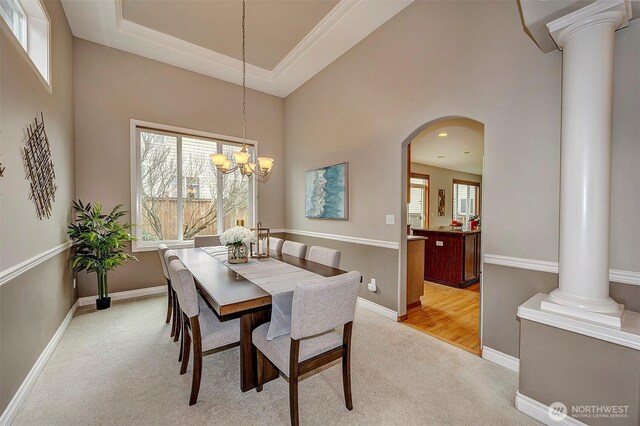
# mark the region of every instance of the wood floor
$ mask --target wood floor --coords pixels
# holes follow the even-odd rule
[[[411,309],[407,313],[407,318],[403,323],[447,342],[475,354],[480,355],[479,319],[480,291],[479,283],[475,284],[464,289],[459,289],[424,281],[424,294],[421,298],[422,306]]]

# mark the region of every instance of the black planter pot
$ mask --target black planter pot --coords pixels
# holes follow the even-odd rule
[[[107,298],[97,299],[96,300],[96,309],[98,310],[102,310],[107,309],[110,307],[111,297],[105,297]]]

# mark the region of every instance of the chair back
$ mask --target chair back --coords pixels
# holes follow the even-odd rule
[[[169,280],[170,278],[167,266],[164,255],[167,250],[168,250],[168,246],[164,244],[160,244],[158,247],[158,251],[160,258],[163,273],[166,279]]]
[[[194,317],[199,315],[199,307],[198,296],[193,277],[191,273],[179,259],[173,259],[169,264],[169,269],[172,283],[178,299],[181,310],[190,318]]]
[[[168,277],[168,278],[171,282],[171,286],[175,291],[173,280],[171,276],[171,271],[169,267],[171,261],[176,260],[174,259],[179,259],[175,251],[170,249],[169,249],[164,252],[164,263],[167,269]]]
[[[293,296],[291,320],[291,338],[298,339],[312,336],[326,332],[349,322],[353,321],[361,276],[359,272],[355,271],[333,277],[307,281],[297,284]]]
[[[282,248],[282,254],[286,254],[300,258],[305,258],[307,247],[306,245],[301,243],[290,241],[284,241]]]
[[[194,237],[194,245],[197,249],[197,247],[201,247],[220,246],[221,244],[220,239],[220,235],[198,235]]]
[[[279,254],[282,252],[282,248],[283,246],[284,240],[279,238],[273,237],[269,237],[269,247],[270,251],[273,251]]]
[[[335,268],[339,268],[341,257],[341,251],[318,246],[313,246],[309,249],[308,260],[326,265]]]

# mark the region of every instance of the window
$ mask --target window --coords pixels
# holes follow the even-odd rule
[[[40,0],[0,0],[0,15],[4,19],[0,20],[2,29],[9,33],[10,39],[14,41],[34,72],[43,83],[49,91],[51,91],[50,80],[50,21],[45,8]]]
[[[410,202],[408,206],[408,224],[413,228],[428,228],[429,224],[428,217],[429,193],[429,175],[412,174],[410,178]]]
[[[0,0],[0,14],[4,19],[7,24],[22,46],[27,46],[27,20],[26,15],[20,4],[15,0]]]
[[[210,155],[221,152],[228,154],[240,150],[241,144],[214,136],[187,135],[188,130],[178,132],[165,129],[136,126],[132,120],[135,154],[133,158],[132,171],[134,176],[132,200],[136,236],[139,240],[134,242],[134,251],[156,248],[159,243],[188,246],[196,235],[220,234],[226,229],[236,225],[236,220],[242,220],[252,225],[254,216],[254,177],[243,177],[238,171],[221,177],[210,160]],[[249,152],[253,154],[254,147],[250,146]]]
[[[459,221],[466,225],[470,217],[475,215],[479,215],[479,201],[480,183],[472,182],[453,180],[453,207],[452,220]]]

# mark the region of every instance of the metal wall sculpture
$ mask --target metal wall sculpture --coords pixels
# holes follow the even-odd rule
[[[30,192],[29,197],[35,204],[37,215],[40,220],[50,217],[57,187],[55,183],[55,178],[54,165],[52,161],[48,138],[46,134],[43,116],[41,112],[41,120],[39,123],[36,116],[34,125],[29,125],[27,130],[28,138],[25,146],[23,150],[23,154],[27,178],[30,182]]]

